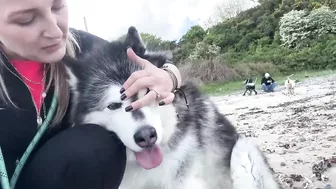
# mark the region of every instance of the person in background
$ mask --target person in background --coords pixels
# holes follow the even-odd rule
[[[267,92],[274,92],[275,86],[276,88],[276,83],[274,79],[271,77],[269,73],[265,73],[261,80],[261,84],[264,91]]]

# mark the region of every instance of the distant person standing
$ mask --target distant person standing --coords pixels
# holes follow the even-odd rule
[[[262,77],[261,82],[262,87],[265,92],[273,92],[275,87],[276,87],[276,83],[274,79],[271,77],[269,73],[264,73],[266,74]]]

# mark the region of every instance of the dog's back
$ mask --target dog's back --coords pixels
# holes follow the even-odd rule
[[[246,78],[244,81],[245,88],[249,90],[251,90],[255,89],[255,84],[257,83],[253,82],[252,78]]]

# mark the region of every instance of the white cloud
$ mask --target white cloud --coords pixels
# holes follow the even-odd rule
[[[83,17],[86,16],[89,32],[106,39],[111,39],[116,38],[126,33],[129,26],[134,25],[141,32],[147,32],[169,40],[179,39],[191,25],[197,24],[201,24],[212,15],[216,5],[224,0],[122,0],[68,0],[69,9],[70,25],[72,27],[85,30]]]

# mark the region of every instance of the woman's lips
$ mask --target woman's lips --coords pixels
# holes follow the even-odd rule
[[[60,47],[60,42],[58,43],[44,47],[42,49],[48,52],[53,52],[59,49]]]

